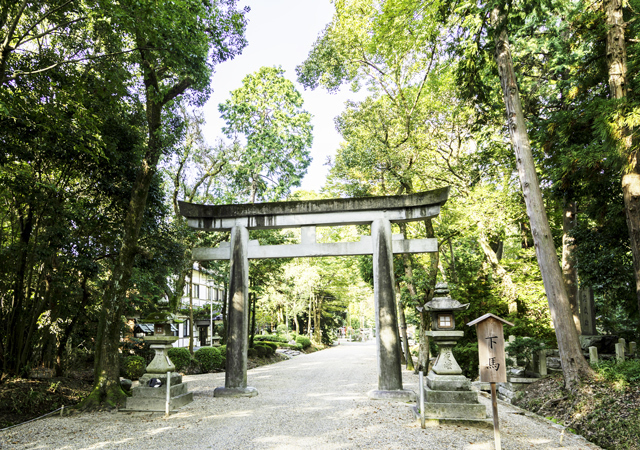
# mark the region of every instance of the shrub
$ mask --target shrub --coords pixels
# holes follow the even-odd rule
[[[195,352],[195,358],[200,364],[202,371],[206,373],[212,371],[216,369],[223,369],[225,361],[225,357],[221,354],[218,348],[212,347],[202,347]]]
[[[140,356],[133,355],[124,358],[122,365],[122,373],[124,377],[133,380],[138,379],[145,374],[146,370],[146,366],[145,359]]]
[[[311,346],[311,340],[308,338],[304,336],[297,336],[295,340],[296,340],[297,343],[301,345],[302,349],[305,349]]]
[[[255,343],[254,347],[256,350],[258,356],[263,357],[270,356],[274,354],[277,347],[272,344],[274,343],[259,342]]]
[[[264,341],[277,342],[288,343],[289,339],[285,336],[269,335],[256,335],[258,336],[254,336],[254,341]]]
[[[268,356],[269,348],[270,347],[260,345],[256,345],[255,347],[254,345],[254,350],[257,357],[264,357]]]
[[[188,369],[192,362],[192,358],[190,353],[188,349],[181,347],[176,347],[168,349],[168,355],[170,359],[176,367],[177,372],[182,372],[186,369]]]
[[[546,348],[546,346],[543,340],[535,338],[523,337],[516,337],[514,341],[506,343],[505,350],[508,352],[509,356],[506,361],[508,367],[519,365],[526,367],[530,366],[534,354]],[[511,358],[515,356],[515,361]]]
[[[279,343],[264,341],[258,344],[269,346],[273,351],[274,354],[275,352],[279,346]]]

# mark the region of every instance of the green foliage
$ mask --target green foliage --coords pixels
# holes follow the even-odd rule
[[[132,356],[128,356],[124,358],[121,366],[122,376],[129,379],[134,380],[139,378],[146,373],[146,366],[144,357],[134,355]]]
[[[231,98],[219,106],[219,110],[226,123],[224,131],[229,137],[245,136],[246,147],[234,169],[233,181],[237,199],[242,196],[251,202],[280,199],[287,195],[291,187],[299,185],[310,162],[309,151],[312,141],[311,115],[302,109],[303,99],[292,83],[284,77],[284,72],[281,68],[263,67],[255,73],[245,76],[242,87],[231,92]]]
[[[127,339],[123,340],[121,344],[122,352],[125,356],[132,354],[143,357],[146,364],[149,364],[153,359],[155,355],[155,351],[150,348],[149,342],[144,340],[140,338],[128,337]]]
[[[264,345],[268,346],[275,352],[279,346],[279,344],[274,342],[263,341],[257,344],[260,345]]]
[[[172,347],[167,352],[170,359],[176,367],[177,372],[183,372],[191,366],[193,358],[187,348],[179,347]]]
[[[288,337],[276,335],[257,335],[254,337],[254,341],[267,341],[281,343],[288,343],[290,339],[288,339]]]
[[[199,362],[202,371],[205,373],[213,372],[215,370],[219,370],[224,368],[226,359],[226,354],[223,355],[218,348],[212,347],[202,347],[196,351],[194,355],[195,359]]]
[[[533,360],[535,354],[542,350],[548,348],[544,341],[535,338],[525,337],[516,337],[515,341],[506,343],[505,350],[509,355],[511,357],[506,360],[507,366],[512,367],[518,365],[529,367]],[[510,358],[515,356],[515,359]]]
[[[627,384],[628,385],[640,385],[640,360],[636,359],[628,359],[623,362],[607,361],[601,361],[597,364],[593,366],[594,370],[607,381]]]
[[[274,343],[262,342],[258,342],[254,344],[254,349],[256,353],[256,356],[260,357],[264,357],[273,356],[275,353],[278,346]]]
[[[478,348],[477,341],[473,342],[459,343],[453,347],[452,352],[456,360],[463,371],[463,375],[473,380],[478,377],[478,367],[479,363],[478,356]]]
[[[311,346],[311,341],[308,337],[304,336],[297,336],[295,340],[298,344],[302,346],[302,349],[305,349]]]

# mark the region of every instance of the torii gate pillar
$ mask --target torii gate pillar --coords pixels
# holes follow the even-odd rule
[[[373,246],[373,268],[375,313],[377,334],[376,332],[378,371],[378,390],[372,390],[368,394],[371,399],[386,399],[393,398],[411,400],[415,397],[415,392],[403,389],[401,369],[400,344],[398,338],[398,329],[394,275],[393,268],[392,234],[390,220],[379,219],[372,222],[371,229],[371,234]]]
[[[247,228],[243,226],[234,226],[231,232],[230,276],[228,294],[229,305],[227,339],[227,353],[225,379],[225,386],[216,388],[213,393],[216,398],[225,396],[238,397],[242,396],[251,397],[259,394],[256,388],[247,386],[248,333],[248,297],[249,275],[248,247],[249,235]]]

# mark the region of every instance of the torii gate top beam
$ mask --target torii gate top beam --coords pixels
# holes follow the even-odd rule
[[[376,197],[330,199],[319,200],[229,205],[203,205],[179,202],[180,213],[188,219],[188,225],[193,228],[205,231],[227,231],[236,226],[242,226],[251,229],[265,229],[292,228],[310,226],[338,226],[370,223],[378,219],[385,219],[395,223],[421,220],[439,215],[440,208],[448,199],[449,187],[408,195]]]

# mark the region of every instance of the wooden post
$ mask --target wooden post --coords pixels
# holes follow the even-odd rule
[[[495,450],[501,450],[501,440],[499,426],[498,408],[497,401],[496,385],[495,381],[490,383],[491,388],[492,402],[492,409],[494,429],[494,434]]]
[[[469,326],[476,325],[478,342],[480,373],[480,382],[490,382],[492,401],[492,409],[494,429],[494,438],[496,450],[501,450],[501,445],[497,399],[496,382],[507,382],[505,358],[505,346],[503,330],[503,324],[514,325],[490,313],[466,324]]]

